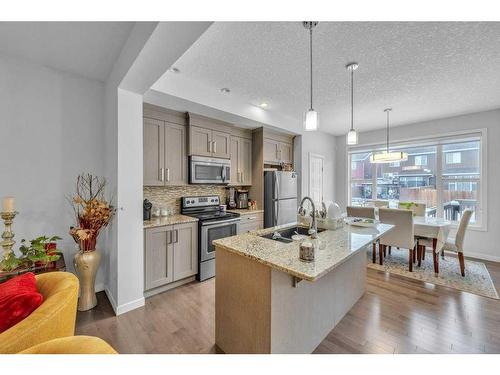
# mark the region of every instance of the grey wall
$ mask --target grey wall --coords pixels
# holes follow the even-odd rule
[[[337,177],[335,173],[336,163],[336,138],[331,134],[320,132],[305,132],[295,138],[294,149],[294,160],[295,168],[299,173],[299,196],[302,197],[309,195],[309,154],[312,153],[321,155],[325,157],[324,172],[324,198],[325,202],[332,200],[336,200],[335,187],[335,180]]]
[[[73,271],[72,258],[76,251],[74,242],[68,234],[69,226],[74,224],[73,211],[65,197],[74,192],[76,177],[79,173],[88,172],[104,176],[104,89],[102,83],[20,60],[0,57],[0,121],[1,125],[0,148],[0,198],[9,195],[16,197],[16,209],[20,212],[13,224],[17,249],[22,238],[31,239],[37,236],[55,234],[64,238],[61,244],[69,271]],[[97,289],[103,289],[105,263],[97,277]]]
[[[454,132],[487,128],[487,158],[485,168],[485,173],[487,177],[487,205],[486,209],[487,221],[487,231],[469,230],[466,237],[465,250],[469,255],[491,260],[500,261],[500,249],[498,245],[498,230],[500,226],[500,216],[496,213],[500,212],[500,167],[500,155],[498,151],[498,143],[500,139],[500,109],[441,119],[391,128],[391,140],[410,140],[414,138],[432,136]],[[347,201],[347,153],[344,136],[336,138],[337,149],[336,156],[336,183],[335,187],[338,201],[342,208],[345,208]],[[385,130],[378,130],[359,134],[360,144],[385,143]]]

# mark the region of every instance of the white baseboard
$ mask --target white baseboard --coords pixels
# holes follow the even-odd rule
[[[146,298],[142,297],[138,299],[118,306],[115,310],[115,313],[117,316],[125,313],[145,305],[145,299]]]
[[[145,305],[145,299],[146,298],[142,297],[138,299],[121,305],[117,305],[113,295],[110,290],[106,287],[104,290],[106,294],[114,312],[116,316],[120,315]]]
[[[500,262],[500,257],[498,256],[494,256],[487,254],[475,252],[464,251],[464,253],[465,257],[476,258],[474,259],[490,261],[495,262]]]
[[[105,290],[105,287],[103,283],[99,283],[95,285],[95,292],[100,292]]]

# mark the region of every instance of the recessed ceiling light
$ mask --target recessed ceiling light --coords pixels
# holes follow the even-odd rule
[[[180,71],[177,67],[173,67],[169,69],[171,72],[176,73],[180,73]]]
[[[226,94],[229,93],[230,93],[230,89],[228,88],[221,88],[220,90],[221,92]]]
[[[262,108],[267,108],[268,107],[268,103],[264,102],[263,102],[258,105]]]

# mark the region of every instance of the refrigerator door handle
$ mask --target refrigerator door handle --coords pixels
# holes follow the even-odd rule
[[[279,208],[279,201],[277,200],[274,201],[275,206],[274,225],[275,226],[279,225],[278,224]]]
[[[275,223],[274,225],[276,226],[279,220],[279,205],[278,203],[280,198],[279,193],[279,188],[278,177],[276,172],[273,173],[275,192],[276,197],[275,195],[276,203],[275,201],[276,206],[275,215]]]

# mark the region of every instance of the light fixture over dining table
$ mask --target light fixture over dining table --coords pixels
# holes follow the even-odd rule
[[[386,114],[386,150],[380,152],[374,153],[370,156],[370,163],[388,163],[404,161],[408,160],[408,154],[404,152],[400,151],[390,151],[389,144],[389,115],[393,108],[387,108],[383,110]]]

